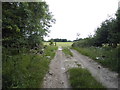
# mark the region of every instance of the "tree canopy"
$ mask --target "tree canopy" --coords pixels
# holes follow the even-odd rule
[[[104,21],[99,28],[96,29],[98,30],[96,30],[94,38],[95,38],[95,43],[97,46],[101,46],[102,44],[106,44],[107,43],[111,46],[116,47],[119,42],[120,44],[120,38],[119,40],[120,34],[120,27],[119,29],[120,22],[119,24],[120,20],[119,17],[120,19],[120,9],[118,9],[115,15],[116,15],[116,18],[111,18]]]
[[[43,36],[47,35],[47,34],[49,31],[49,27],[51,27],[51,23],[54,23],[55,21],[55,19],[53,19],[53,16],[51,12],[49,12],[49,8],[47,4],[44,2],[11,2],[3,2],[2,5],[2,15],[3,13],[2,22],[2,34],[3,40],[2,38],[3,44],[3,46],[8,47],[13,47],[17,46],[24,45],[31,48],[37,45],[38,44],[40,44],[43,39]]]

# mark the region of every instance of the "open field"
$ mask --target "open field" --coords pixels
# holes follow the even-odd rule
[[[59,46],[66,47],[70,47],[73,43],[74,42],[56,42],[56,45]],[[49,45],[50,42],[44,42],[44,45]]]

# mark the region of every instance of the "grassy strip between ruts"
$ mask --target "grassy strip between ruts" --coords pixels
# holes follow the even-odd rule
[[[49,64],[51,59],[53,58],[55,54],[55,50],[58,48],[54,46],[48,46],[45,50],[45,51],[44,55],[43,55],[28,53],[21,54],[8,56],[7,54],[5,55],[4,53],[3,58],[3,69],[2,73],[3,79],[3,88],[40,88],[42,86],[43,80],[44,77],[49,68]],[[47,57],[48,55],[49,57],[49,58]]]
[[[102,90],[106,90],[104,86],[100,83],[95,80],[92,76],[87,69],[79,68],[72,68],[68,70],[70,76],[69,79],[70,83],[73,89],[74,88],[102,88]]]
[[[62,51],[65,53],[66,56],[73,56],[73,55],[69,48],[65,47],[64,46]]]
[[[120,69],[119,71],[120,65],[120,54],[119,56],[120,51],[120,47],[115,48],[107,47],[99,47],[101,48],[93,47],[80,47],[78,48],[72,48],[74,49],[81,53],[82,54],[88,56],[98,62],[102,64],[101,65],[105,66],[103,67],[108,67],[110,69],[119,73],[120,73]]]

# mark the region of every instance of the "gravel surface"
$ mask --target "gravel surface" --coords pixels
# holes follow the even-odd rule
[[[64,66],[65,55],[62,53],[62,48],[60,47],[57,52],[55,58],[51,61],[50,68],[49,72],[47,73],[45,79],[44,77],[44,82],[43,87],[46,88],[69,88],[70,86],[68,82],[67,75],[65,72],[66,72],[66,70]]]

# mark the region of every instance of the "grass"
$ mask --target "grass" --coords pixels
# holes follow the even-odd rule
[[[74,42],[56,42],[56,45],[59,46],[66,47],[70,47],[73,43]],[[50,42],[44,42],[44,45],[49,45]]]
[[[103,90],[104,87],[105,88],[102,84],[96,81],[92,76],[87,69],[77,68],[72,68],[68,70],[70,76],[69,79],[70,83],[73,89],[74,88],[102,88],[102,89]]]
[[[3,65],[1,66],[3,66],[2,70],[3,82],[3,88],[40,88],[42,87],[43,79],[45,75],[49,68],[49,64],[51,59],[53,58],[55,54],[55,50],[58,48],[54,46],[48,46],[45,50],[45,54],[43,55],[29,53],[25,53],[16,55],[11,55],[11,56],[7,54],[6,54],[3,52],[4,53],[3,56],[3,63],[2,61]],[[46,56],[50,56],[52,58],[47,58]],[[7,51],[5,52],[7,53]]]
[[[55,55],[55,53],[58,47],[56,46],[47,46],[47,49],[45,49],[45,54],[43,55],[48,56],[50,56],[50,59],[53,59]]]
[[[82,48],[78,47],[80,48],[73,48],[82,54],[88,56],[98,62],[103,66],[108,68],[112,70],[120,73],[120,69],[119,71],[120,65],[120,55],[119,57],[120,51],[120,47],[115,48],[105,47],[98,48],[94,47],[90,47]],[[101,58],[97,60],[96,57],[100,57]],[[101,57],[104,56],[104,58]]]
[[[69,48],[65,47],[64,47],[62,51],[64,52],[66,56],[73,56],[73,55]]]
[[[61,46],[63,47],[63,51],[67,57],[68,55],[73,56],[73,55],[69,49],[69,46],[70,48],[73,43],[74,42],[72,42],[56,42],[56,44],[58,47]],[[50,42],[43,42],[45,43],[43,44],[48,46]]]

